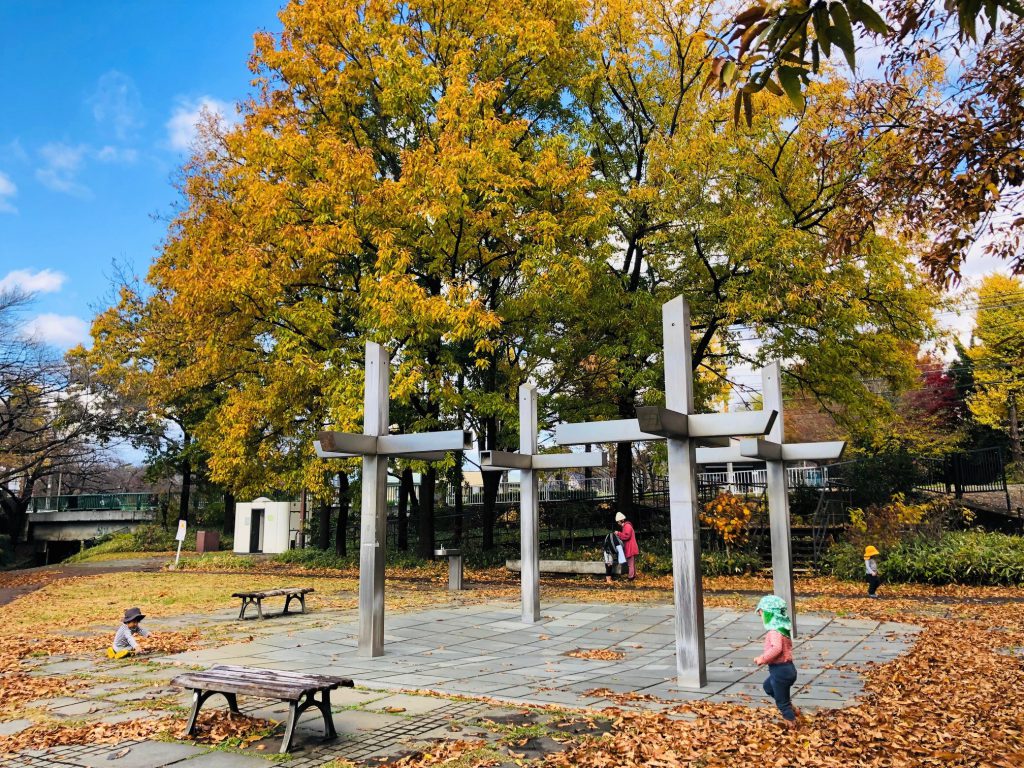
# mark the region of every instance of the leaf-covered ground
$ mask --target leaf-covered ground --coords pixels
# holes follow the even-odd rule
[[[571,736],[538,726],[517,741],[481,744],[478,738],[454,738],[400,758],[402,767],[532,764],[549,768],[576,766],[872,766],[1024,766],[1024,591],[1012,588],[937,587],[915,585],[883,586],[881,601],[867,600],[863,585],[824,578],[798,579],[798,609],[923,625],[913,650],[893,662],[867,668],[865,693],[853,707],[806,714],[797,732],[784,731],[773,708],[699,702],[682,704],[657,713],[644,709],[652,697],[628,693],[615,694],[622,707],[590,714],[607,723],[596,734]],[[241,588],[283,586],[300,582],[316,588],[314,608],[321,619],[356,606],[355,575],[272,569],[255,573],[121,573],[57,580],[0,608],[0,717],[11,719],[31,700],[73,695],[82,687],[74,675],[33,677],[23,662],[49,657],[95,658],[103,651],[124,607],[138,604],[152,617],[170,618],[238,607],[229,594]],[[174,738],[180,736],[183,716],[165,714],[115,724],[42,722],[18,734],[0,739],[0,753],[67,743],[116,743],[131,738]],[[449,595],[442,572],[407,570],[389,576],[389,610],[402,610],[443,603],[517,600],[519,587],[515,577],[500,570],[468,573],[466,593]],[[671,580],[642,575],[636,586],[618,582],[611,589],[596,581],[545,579],[543,588],[546,600],[670,601]],[[707,604],[751,610],[758,595],[771,591],[770,579],[724,576],[705,580]],[[231,721],[215,710],[205,721],[207,742],[241,745],[265,736],[271,724],[247,719]],[[156,636],[151,647],[166,652],[237,640],[199,622],[195,627]],[[526,745],[547,733],[554,737],[545,753],[530,753]]]

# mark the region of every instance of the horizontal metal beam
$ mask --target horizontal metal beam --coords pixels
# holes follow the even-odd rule
[[[781,447],[781,458],[782,462],[836,460],[842,457],[846,444],[842,441],[830,441],[811,443],[796,443],[779,445],[771,441],[760,440],[756,441],[742,440],[726,448],[696,448],[696,464],[720,464],[732,462],[748,462],[754,460],[780,460],[770,458],[770,455],[777,455],[774,450]],[[754,447],[755,442],[760,445],[760,455]],[[746,448],[742,447],[744,443],[748,444]]]
[[[462,451],[471,450],[473,446],[473,435],[471,431],[457,430],[415,433],[392,435],[383,435],[377,438],[377,453],[381,455],[407,456],[407,455],[427,452]]]
[[[656,435],[642,432],[636,419],[625,419],[594,422],[576,423],[564,423],[556,425],[555,432],[555,442],[560,445],[571,445],[626,442],[649,441],[663,439]]]
[[[528,469],[532,468],[532,456],[505,451],[491,450],[485,450],[480,453],[481,460],[480,463],[482,469]]]
[[[739,441],[739,452],[741,456],[748,458],[777,461],[782,460],[782,446],[778,443],[767,440],[756,438],[746,438]]]
[[[581,452],[533,455],[533,469],[542,470],[548,470],[587,467],[608,467],[608,460],[607,453],[599,450],[585,453]]]
[[[570,445],[619,442],[649,441],[663,439],[667,436],[703,439],[767,434],[778,416],[778,411],[745,411],[725,413],[687,415],[658,406],[637,408],[638,416],[643,413],[643,423],[638,419],[615,420],[557,425],[555,429],[555,442],[560,445]],[[652,428],[663,433],[651,432]],[[686,426],[682,426],[684,418]]]
[[[481,452],[481,469],[486,470],[528,469],[541,470],[549,470],[586,467],[607,467],[607,454],[603,451],[596,451],[584,453],[566,453],[527,455],[511,452],[491,450]]]
[[[377,451],[377,437],[373,435],[355,434],[332,431],[323,431],[318,433],[318,441],[324,452],[329,454],[366,455],[375,455]]]
[[[831,460],[837,460],[841,458],[846,446],[846,441],[823,441],[825,442],[782,444],[782,460],[787,461],[799,461],[808,460],[812,461]]]
[[[768,434],[779,414],[776,410],[759,410],[706,414],[694,414],[688,416],[689,437],[696,438],[754,436]]]
[[[361,454],[356,454],[325,450],[320,440],[314,440],[314,448],[317,456],[321,458],[333,459],[344,458],[353,458]]]
[[[682,439],[689,436],[688,415],[660,406],[643,406],[636,408],[638,427],[643,432],[665,438],[673,438]]]
[[[737,445],[731,445],[727,447],[697,447],[696,452],[696,462],[698,465],[711,464],[723,464],[731,462],[737,462],[750,461],[739,453],[739,449]]]

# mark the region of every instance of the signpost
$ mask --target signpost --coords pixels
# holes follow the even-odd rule
[[[178,526],[175,538],[178,543],[174,567],[177,568],[180,558],[180,554],[183,542],[185,540],[187,527],[187,521],[184,519],[179,519]]]

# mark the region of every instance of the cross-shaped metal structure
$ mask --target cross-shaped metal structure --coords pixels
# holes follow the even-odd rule
[[[362,476],[359,589],[359,616],[358,649],[360,655],[374,657],[383,655],[384,621],[384,576],[386,544],[387,498],[387,465],[390,457],[395,456],[425,460],[440,460],[447,452],[468,450],[472,445],[472,433],[460,430],[394,435],[389,435],[389,357],[386,349],[376,343],[366,342],[363,435],[327,431],[319,433],[315,446],[317,455],[323,458],[343,458],[362,457]]]
[[[700,503],[697,491],[696,454],[698,442],[728,446],[729,437],[767,434],[779,415],[773,410],[712,414],[695,414],[689,307],[681,295],[663,306],[664,355],[666,406],[638,407],[637,419],[557,425],[556,442],[563,445],[587,443],[644,441],[667,439],[668,448],[669,497],[674,584],[677,672],[679,685],[698,688],[706,685],[706,669],[699,523]]]
[[[523,623],[536,623],[540,618],[539,565],[539,526],[538,471],[582,467],[598,467],[607,465],[607,455],[602,451],[583,453],[538,454],[537,388],[532,384],[522,384],[518,391],[520,422],[520,444],[518,453],[493,450],[481,451],[481,468],[485,470],[519,469],[520,474],[521,579],[522,617]]]
[[[789,504],[786,461],[838,460],[845,449],[845,441],[784,444],[784,417],[780,363],[776,360],[762,369],[763,408],[779,414],[766,439],[752,438],[744,439],[727,447],[698,448],[696,459],[698,464],[738,462],[760,460],[765,461],[766,469],[774,593],[786,600],[793,621],[792,636],[796,637],[797,628],[793,582]]]

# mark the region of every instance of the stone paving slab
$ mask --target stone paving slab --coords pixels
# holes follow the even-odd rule
[[[92,768],[161,768],[184,761],[192,757],[206,753],[208,750],[185,744],[153,741],[134,742],[128,747],[129,751],[123,757],[110,759],[126,747],[119,745],[106,745],[105,751],[95,754],[83,755],[76,764]]]
[[[388,689],[428,689],[443,693],[514,698],[525,703],[560,703],[575,706],[590,706],[596,700],[586,692],[600,686],[623,692],[632,690],[682,700],[697,698],[730,700],[736,695],[763,695],[754,658],[762,652],[763,629],[757,616],[731,610],[707,609],[709,684],[700,690],[684,691],[675,683],[673,606],[667,605],[563,604],[549,606],[538,624],[522,624],[516,604],[493,604],[426,610],[388,618],[384,656],[372,659],[351,655],[358,627],[353,617],[328,626],[277,634],[273,641],[242,644],[171,656],[166,661],[193,663],[204,660],[282,669],[312,670],[352,677],[359,686]],[[866,662],[884,662],[907,650],[918,628],[908,625],[803,614],[794,648],[805,705],[852,701],[861,691],[860,677],[838,678],[825,665],[864,667]],[[612,662],[566,656],[573,649],[614,649],[625,657]]]

